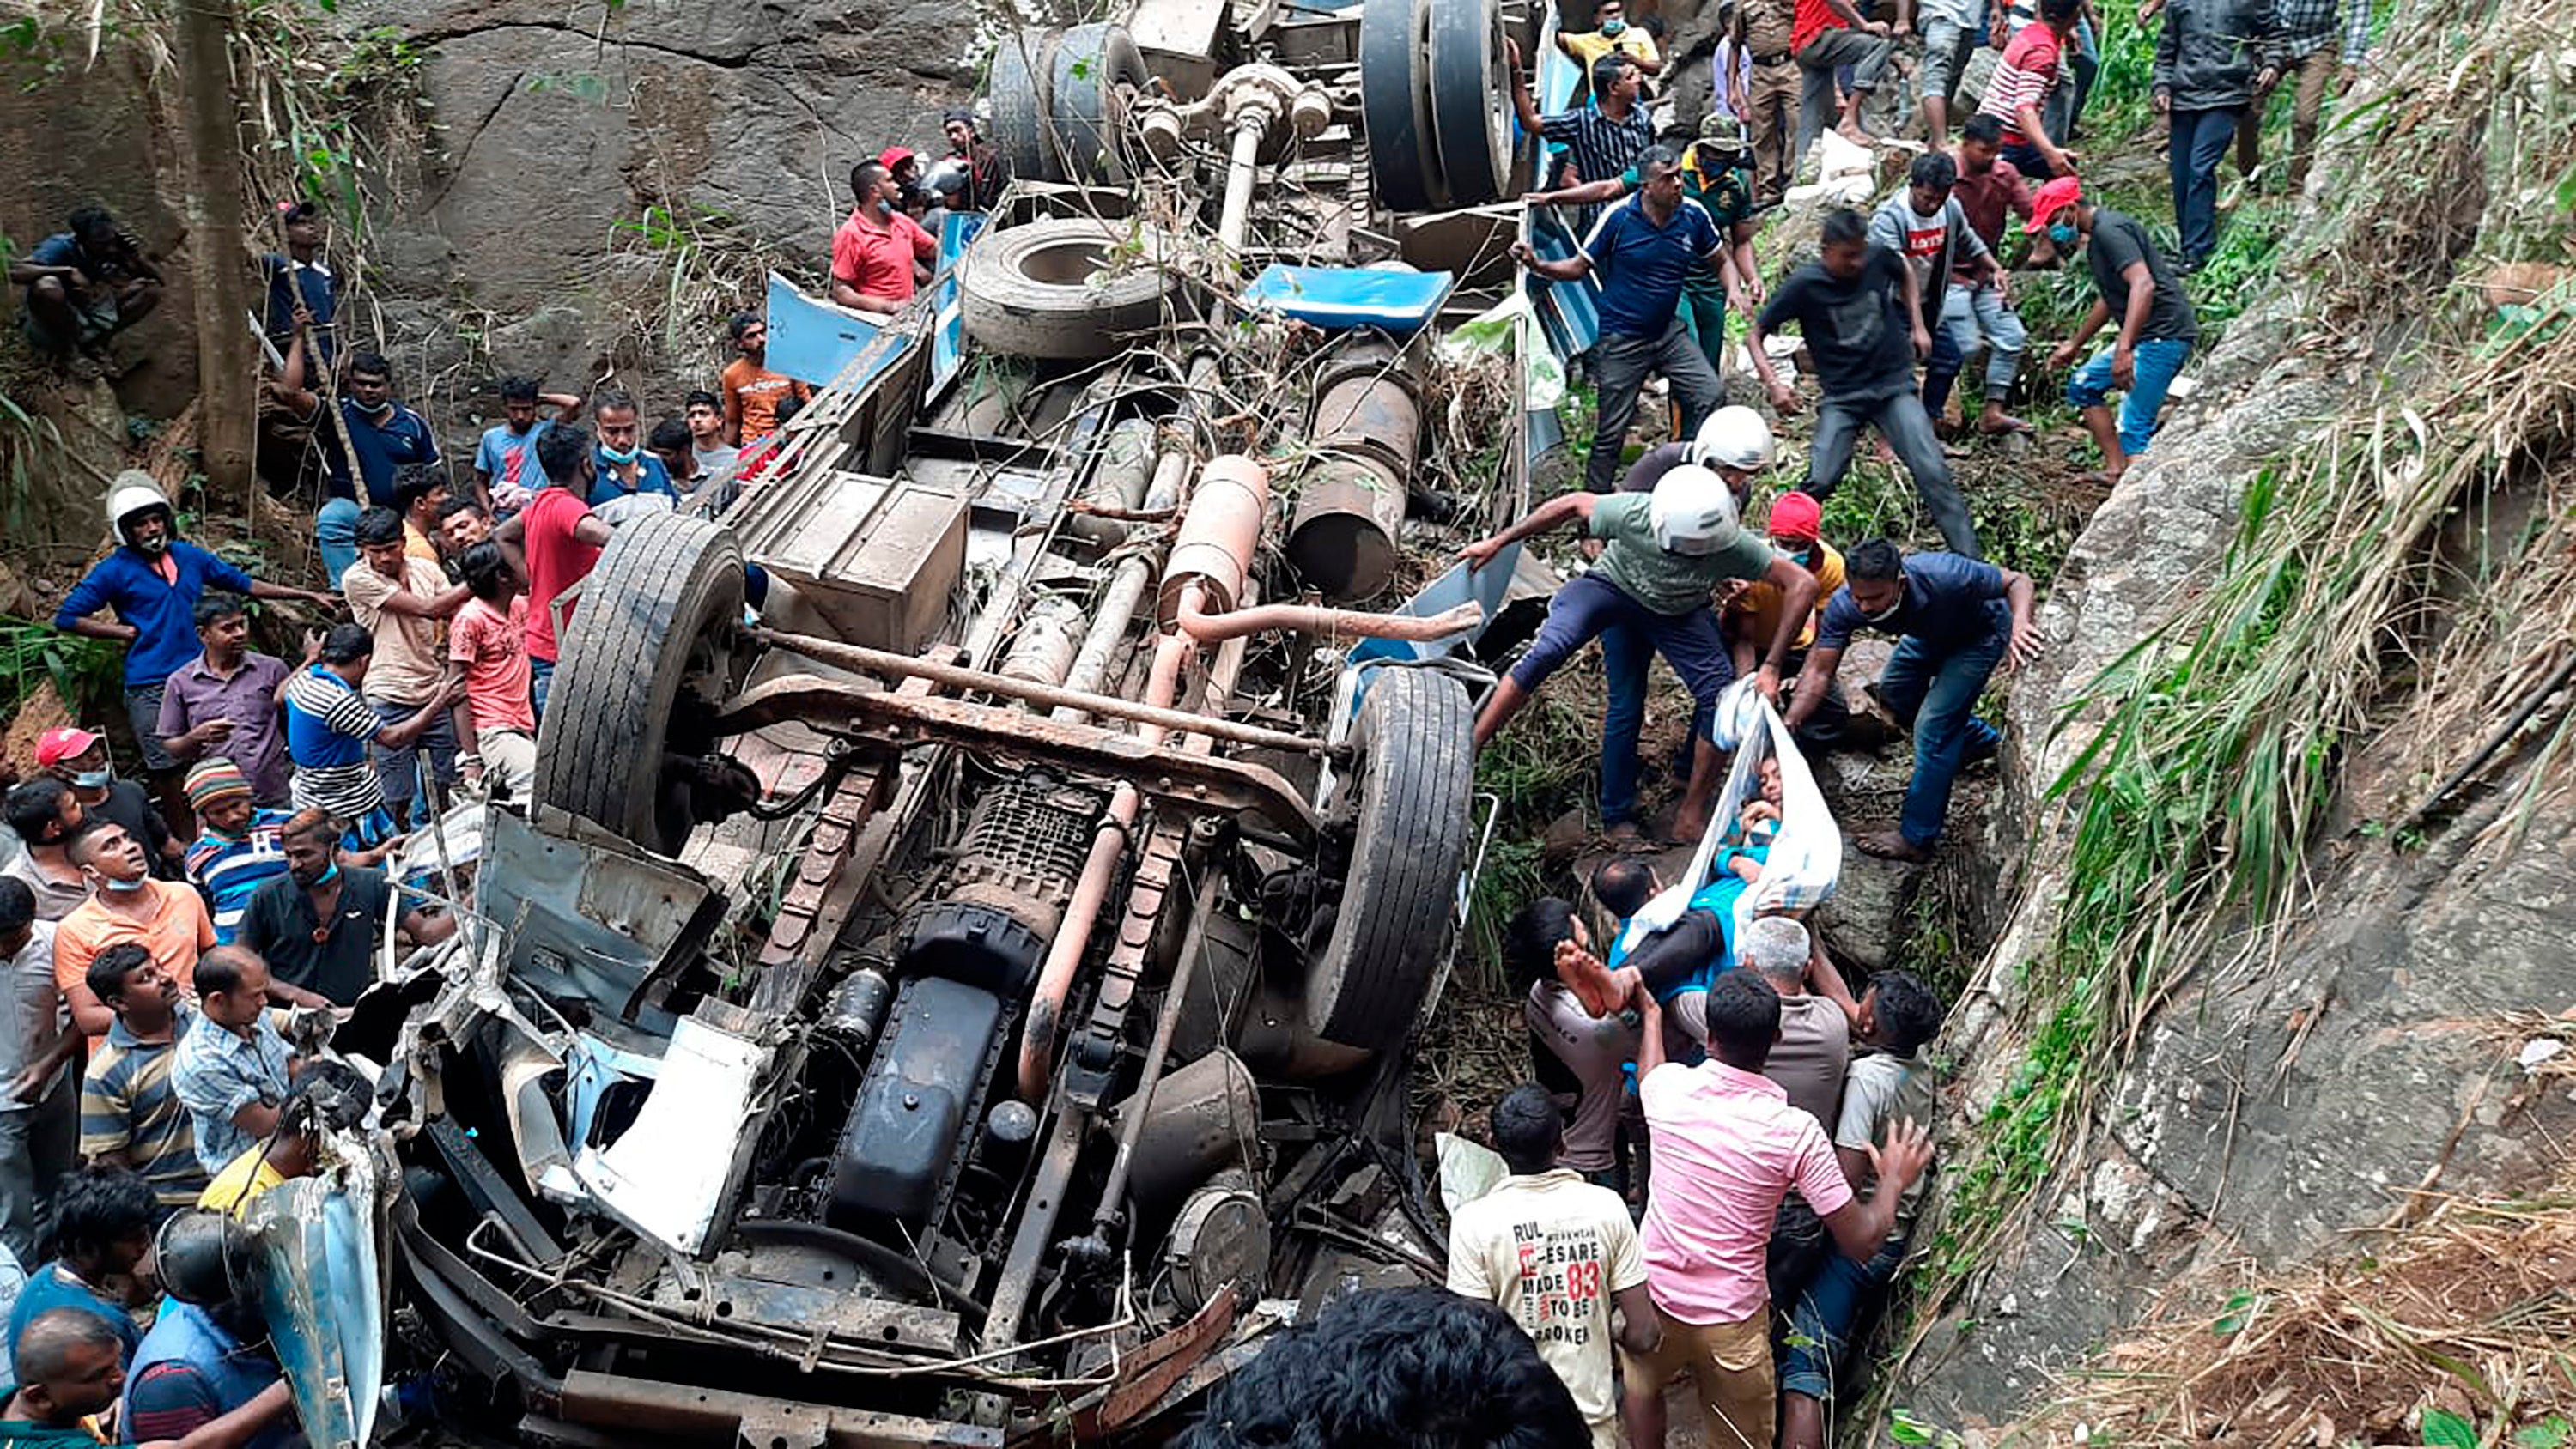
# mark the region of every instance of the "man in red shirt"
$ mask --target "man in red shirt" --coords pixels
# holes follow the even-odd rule
[[[1837,70],[1846,65],[1855,68],[1851,88],[1840,103],[1838,131],[1850,140],[1867,146],[1872,140],[1859,123],[1860,108],[1883,75],[1893,51],[1887,22],[1865,19],[1850,0],[1797,0],[1791,50],[1803,76],[1797,148],[1788,168],[1793,174],[1836,109]]]
[[[2003,123],[2001,155],[2024,175],[2041,179],[2076,174],[2077,159],[2045,131],[2041,110],[2060,74],[2062,50],[2079,21],[2082,0],[2040,0],[2038,22],[2024,25],[2009,41],[1981,102],[1979,114],[1995,116]]]
[[[882,321],[905,306],[928,279],[939,250],[935,239],[899,209],[900,188],[887,167],[875,160],[855,166],[850,177],[857,205],[833,238],[831,299],[835,303]]]
[[[558,653],[556,612],[563,595],[587,576],[613,534],[608,524],[591,513],[586,501],[595,476],[594,441],[585,428],[561,424],[547,430],[538,441],[538,461],[545,474],[545,484],[523,510],[494,529],[492,539],[501,545],[515,574],[529,583],[523,634],[530,668],[533,713],[541,717]],[[571,602],[560,603],[565,620],[570,618]]]

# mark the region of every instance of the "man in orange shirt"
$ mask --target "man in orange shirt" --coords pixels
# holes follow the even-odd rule
[[[765,368],[766,321],[745,312],[732,316],[728,330],[740,356],[725,368],[720,377],[727,442],[735,448],[745,448],[775,431],[777,406],[782,398],[792,397],[800,403],[810,399],[811,389],[805,383]]]
[[[935,238],[899,210],[900,186],[881,162],[867,161],[853,168],[850,179],[855,198],[854,210],[833,238],[831,301],[881,321],[909,303],[918,287],[928,281],[939,250]]]
[[[145,849],[123,826],[102,819],[91,822],[69,842],[68,855],[90,883],[91,897],[64,917],[57,926],[53,964],[56,983],[71,1008],[76,1027],[91,1039],[91,1052],[96,1053],[115,1017],[85,983],[90,962],[106,946],[129,941],[143,946],[184,993],[190,987],[199,953],[217,944],[211,920],[199,894],[189,884],[152,880]]]
[[[143,847],[122,827],[104,820],[93,823],[72,840],[69,853],[92,884],[92,898],[63,918],[55,932],[53,963],[55,982],[95,1056],[115,1015],[87,985],[88,968],[100,951],[124,941],[143,946],[184,994],[191,994],[199,955],[217,945],[213,924],[200,894],[189,884],[151,879]],[[281,984],[273,990],[277,1000],[296,1005],[329,1005],[320,998]]]

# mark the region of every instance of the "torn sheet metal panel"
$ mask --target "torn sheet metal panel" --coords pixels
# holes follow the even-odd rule
[[[693,1257],[703,1252],[730,1197],[738,1154],[734,1147],[746,1121],[754,1120],[753,1095],[773,1056],[770,1049],[690,1017],[678,1020],[658,1079],[633,1125],[606,1149],[584,1145],[574,1163],[578,1179],[608,1212],[674,1253]]]
[[[295,1406],[306,1440],[316,1446],[364,1445],[370,1441],[384,1385],[387,1275],[383,1175],[364,1138],[344,1134],[332,1137],[322,1172],[282,1184],[253,1200],[244,1218],[268,1250],[270,1270],[262,1309],[281,1365],[294,1390]]]
[[[552,820],[544,834],[505,812],[492,812],[485,867],[478,876],[480,914],[496,922],[509,945],[508,979],[551,998],[586,1001],[598,1012],[660,1037],[670,1034],[677,1019],[644,1000],[647,984],[703,943],[723,914],[724,900],[704,876],[675,861],[652,855],[570,817]]]

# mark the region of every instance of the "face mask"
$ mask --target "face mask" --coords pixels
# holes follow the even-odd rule
[[[340,876],[340,869],[335,858],[322,874],[311,883],[315,889],[329,884]]]
[[[72,783],[78,788],[88,790],[104,789],[113,781],[113,769],[100,769],[92,771],[77,772],[72,777]]]
[[[1600,27],[1600,33],[1605,37],[1615,37],[1625,32],[1626,26],[1624,19],[1612,19],[1603,22]]]
[[[618,450],[602,444],[600,450],[602,457],[612,464],[622,466],[636,462],[640,454],[640,448],[623,450]]]
[[[167,552],[169,541],[166,534],[137,542],[136,548],[148,555],[157,557]]]
[[[2076,227],[2062,222],[2052,222],[2048,228],[2048,235],[2053,242],[2061,247],[2071,245],[2078,239],[2079,234]]]
[[[140,877],[131,881],[121,881],[101,876],[100,885],[107,892],[123,894],[139,891],[146,881]]]
[[[1877,613],[1863,615],[1867,622],[1874,624],[1883,624],[1893,619],[1904,608],[1905,596],[1902,587],[1894,602],[1886,609]]]
[[[388,418],[394,413],[396,404],[389,398],[377,406],[363,409],[367,417],[378,419]]]

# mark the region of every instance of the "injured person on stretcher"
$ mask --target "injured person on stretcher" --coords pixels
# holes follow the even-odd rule
[[[1760,792],[1739,810],[1716,847],[1710,880],[1690,898],[1687,909],[1675,925],[1630,947],[1624,939],[1615,947],[1610,966],[1615,970],[1633,970],[1664,1010],[1665,1021],[1689,1040],[1668,1040],[1667,1053],[1683,1061],[1696,1061],[1705,1049],[1706,1027],[1702,1008],[1709,987],[1719,975],[1736,965],[1735,920],[1738,899],[1761,879],[1782,820],[1783,790],[1780,766],[1776,757],[1766,756],[1758,762]]]

